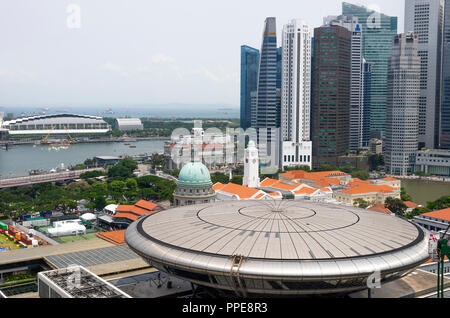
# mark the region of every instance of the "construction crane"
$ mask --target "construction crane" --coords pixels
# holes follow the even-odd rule
[[[41,144],[47,143],[46,142],[47,140],[50,136],[52,132],[55,128],[55,126],[52,126],[51,131],[47,134],[49,135],[47,135],[41,140]]]
[[[49,134],[47,135],[41,140],[41,144],[45,144],[47,140],[50,136],[56,127],[54,125],[51,129],[51,132],[47,133]],[[72,137],[70,134],[71,133],[67,133],[68,136],[70,141],[70,144],[76,144],[76,142]],[[64,129],[68,130],[67,126],[64,126]]]
[[[438,259],[437,264],[438,264],[437,283],[437,298],[444,298],[444,272],[445,258],[450,259],[450,248],[449,244],[448,239],[446,235],[450,227],[449,225],[443,235],[438,241],[437,246],[437,251],[436,249]]]
[[[71,144],[76,144],[76,142],[72,137],[69,132],[67,133]],[[67,126],[65,126],[65,129],[68,130]]]

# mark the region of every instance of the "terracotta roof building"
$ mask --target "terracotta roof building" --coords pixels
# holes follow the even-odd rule
[[[141,217],[145,215],[149,215],[163,210],[163,208],[158,205],[154,203],[143,200],[141,200],[134,205],[119,205],[116,209],[116,213],[113,217],[113,226],[117,228],[124,228],[128,227],[128,225],[137,220]]]
[[[414,222],[433,232],[445,231],[449,227],[450,223],[450,208],[446,208],[446,209],[425,213],[414,218]]]
[[[219,200],[264,200],[271,199],[269,200],[278,199],[282,199],[282,196],[280,192],[275,192],[267,193],[261,190],[256,189],[245,186],[239,185],[233,183],[225,184],[220,183],[216,183],[213,187],[213,189],[216,193],[216,199]]]

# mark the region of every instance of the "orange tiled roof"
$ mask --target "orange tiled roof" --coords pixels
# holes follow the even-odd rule
[[[265,195],[262,193],[258,194],[254,199],[259,199]]]
[[[419,207],[419,205],[413,202],[409,201],[404,201],[403,203],[409,208],[414,209],[418,207]]]
[[[331,192],[333,191],[328,188],[321,188],[320,190],[324,192]]]
[[[118,212],[129,212],[133,206],[134,205],[118,205],[115,211]]]
[[[377,193],[391,193],[396,191],[396,189],[392,187],[385,185],[371,185],[361,184],[352,188],[339,191],[342,193],[351,194]]]
[[[326,178],[335,179],[337,179],[335,177],[343,176],[348,175],[348,174],[341,171],[334,171],[312,172],[307,172],[302,170],[299,170],[295,171],[291,171],[283,174],[281,175],[289,179],[306,179],[316,181],[320,181]]]
[[[370,181],[362,180],[358,178],[353,178],[353,182],[363,183],[368,184],[372,184]]]
[[[422,214],[424,216],[443,220],[448,221],[450,221],[450,208],[445,208],[447,209],[439,210]]]
[[[139,216],[136,215],[131,213],[121,212],[114,215],[113,218],[125,218],[130,220],[135,221],[137,220]]]
[[[213,185],[212,188],[215,192],[216,191],[219,190],[225,186],[225,185],[221,183],[217,183]]]
[[[143,200],[139,200],[135,205],[136,206],[147,210],[152,211],[156,208],[157,208],[157,204]]]
[[[273,196],[280,196],[282,195],[278,192],[273,192],[275,193],[267,193],[268,195]]]
[[[244,186],[231,183],[224,185],[219,183],[213,186],[213,190],[217,191],[221,191],[239,196],[239,198],[244,199],[249,199],[256,195],[260,190]],[[256,199],[261,198],[264,194],[262,193],[255,197]]]
[[[126,243],[124,238],[125,232],[125,230],[120,230],[118,231],[106,232],[100,233],[96,233],[96,235],[100,238],[112,243],[116,245],[125,245]]]
[[[374,206],[369,208],[369,210],[370,210],[383,213],[391,215],[393,213],[388,209],[386,208],[384,204],[376,206]]]
[[[260,184],[261,187],[269,187],[273,185],[274,184],[279,182],[279,180],[271,179],[272,178],[267,178],[263,180]]]
[[[311,188],[307,187],[303,187],[303,188],[297,191],[294,191],[295,194],[311,194],[315,193],[318,189]]]
[[[389,181],[398,181],[400,180],[390,177],[385,177],[387,178],[383,178],[382,180]]]

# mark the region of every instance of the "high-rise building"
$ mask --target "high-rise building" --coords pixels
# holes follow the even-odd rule
[[[444,18],[443,34],[442,55],[442,66],[441,89],[441,104],[439,126],[439,148],[446,149],[450,149],[450,1],[445,1]]]
[[[415,156],[418,146],[418,135],[420,86],[421,64],[420,58],[418,54],[418,36],[411,32],[403,34],[399,34],[393,38],[392,55],[388,63],[389,68],[387,81],[388,83],[386,145],[385,159],[386,163],[386,172],[395,175],[406,175],[414,172]]]
[[[276,19],[273,17],[269,17],[265,21],[259,67],[257,92],[256,122],[251,124],[253,128],[272,128],[279,127],[279,123],[277,122],[277,118],[279,111],[279,107],[277,107],[277,50]]]
[[[440,108],[440,87],[441,65],[441,50],[444,0],[405,0],[405,32],[411,31],[418,35],[418,54],[421,60],[420,92],[419,123],[419,147],[436,148],[438,144]]]
[[[312,146],[310,140],[311,66],[311,59],[312,31],[309,25],[305,22],[301,20],[293,20],[289,23],[284,25],[282,37],[282,63],[281,106],[281,129],[282,141],[280,161],[280,166],[296,166],[303,165],[311,167],[312,161]]]
[[[363,74],[364,82],[363,86],[364,88],[364,94],[363,92],[364,100],[363,129],[363,145],[364,147],[368,146],[371,138],[370,127],[370,114],[371,98],[370,100],[371,94],[371,80],[373,63],[369,63],[364,58],[363,63],[363,68],[364,76]]]
[[[371,76],[370,101],[370,128],[372,137],[380,137],[385,133],[386,125],[386,108],[387,102],[386,98],[387,90],[387,85],[386,81],[388,65],[388,60],[391,55],[392,39],[397,33],[397,17],[391,17],[371,9],[365,7],[344,2],[342,8],[343,15],[357,17],[363,33],[363,56],[368,63],[373,63]]]
[[[251,93],[257,91],[258,75],[259,63],[260,55],[259,50],[245,45],[241,46],[241,100],[240,104],[241,116],[241,127],[245,130],[251,127]]]
[[[350,88],[351,64],[351,41],[352,33],[342,26],[325,26],[314,29],[313,83],[312,87],[311,130],[313,153],[313,166],[316,167],[323,164],[337,165],[339,156],[345,155],[348,149],[349,142]]]
[[[279,50],[277,46],[276,18],[272,17],[268,17],[265,21],[263,35],[259,68],[256,104],[256,114],[253,116],[252,127],[257,129],[258,148],[260,153],[260,158],[263,158],[263,165],[273,167],[278,167],[279,163],[279,147],[280,107],[280,91],[277,87],[277,82],[279,82],[279,74],[278,70],[279,64]]]
[[[351,46],[351,72],[350,95],[350,111],[349,134],[349,150],[356,151],[362,148],[363,144],[364,103],[364,80],[362,46],[362,42],[363,36],[361,27],[356,16],[344,16],[329,16],[324,19],[324,25],[338,25],[346,28],[352,33]]]

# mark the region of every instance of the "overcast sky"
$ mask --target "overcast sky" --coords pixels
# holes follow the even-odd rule
[[[341,14],[341,0],[179,0],[173,1],[131,0],[1,0],[0,8],[0,106],[92,106],[173,103],[239,105],[240,45],[245,44],[260,48],[264,20],[268,15],[277,17],[278,41],[279,45],[282,25],[294,18],[304,19],[313,27],[321,26],[324,16]],[[389,0],[367,1],[359,0],[351,3],[378,6],[383,13],[399,17],[399,32],[403,32],[404,0]],[[77,29],[76,11],[67,12],[69,4],[79,5],[81,26]]]

